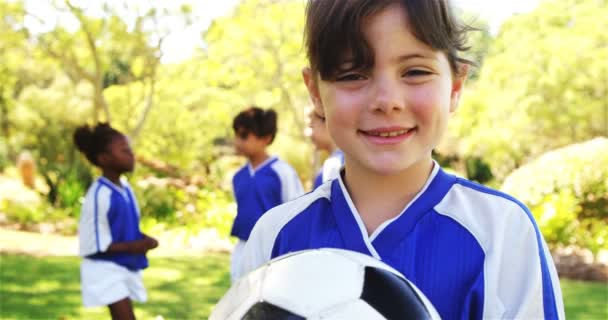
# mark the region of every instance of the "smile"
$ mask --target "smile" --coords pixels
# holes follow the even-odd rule
[[[401,130],[385,132],[372,131],[364,132],[367,134],[372,136],[387,137],[393,137],[402,135],[406,134],[409,130],[403,129]]]
[[[386,138],[393,137],[402,136],[407,134],[416,129],[415,126],[414,128],[406,129],[402,128],[396,129],[378,129],[366,131],[365,130],[361,130],[362,133],[369,136]]]
[[[359,133],[369,142],[375,145],[391,145],[398,144],[409,139],[416,131],[417,127],[410,128],[396,127],[390,128],[381,128],[369,130],[359,130]]]

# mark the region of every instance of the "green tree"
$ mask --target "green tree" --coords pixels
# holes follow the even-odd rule
[[[8,2],[2,1],[0,5],[0,14],[3,18],[0,22],[0,55],[1,61],[0,65],[0,169],[4,166],[7,161],[15,160],[17,154],[20,150],[21,137],[20,130],[15,122],[15,111],[18,97],[24,89],[30,85],[46,86],[50,83],[56,70],[51,62],[42,58],[34,44],[28,42],[29,33],[24,25],[24,17],[25,11],[21,2]],[[37,60],[33,64],[32,60]]]
[[[87,14],[85,9],[75,5],[69,0],[53,1],[54,9],[75,18],[79,26],[76,31],[71,31],[60,24],[46,33],[34,35],[45,53],[60,63],[63,69],[75,82],[86,81],[93,87],[92,101],[93,107],[92,119],[97,122],[104,118],[108,122],[113,118],[103,90],[111,84],[121,84],[139,81],[146,89],[140,92],[143,96],[141,100],[145,106],[128,132],[133,139],[138,135],[154,103],[154,96],[158,68],[162,57],[162,45],[167,36],[171,34],[172,29],[186,28],[190,23],[191,8],[185,5],[175,10],[163,9],[130,4],[126,2],[113,6],[106,3],[102,4],[103,18],[98,18]],[[45,19],[28,14],[43,23],[47,23]],[[169,27],[167,20],[174,24]]]
[[[283,132],[302,140],[305,126],[304,117],[304,107],[310,103],[301,79],[301,70],[306,64],[305,56],[302,49],[304,17],[304,4],[299,1],[248,0],[241,3],[232,15],[215,20],[203,37],[208,45],[206,66],[210,83],[219,88],[226,88],[242,98],[232,103],[233,114],[250,104],[257,104],[263,107],[271,107],[277,110],[282,118]]]
[[[486,59],[478,81],[466,94],[458,115],[452,123],[452,135],[448,140],[460,155],[480,157],[489,162],[495,175],[500,179],[513,169],[545,151],[569,144],[608,134],[608,35],[604,31],[608,26],[608,6],[606,1],[588,0],[581,1],[555,0],[544,2],[533,12],[516,16],[505,23]]]

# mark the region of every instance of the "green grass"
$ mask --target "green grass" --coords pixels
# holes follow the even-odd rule
[[[50,257],[38,258],[24,255],[2,254],[0,258],[0,319],[108,319],[108,312],[106,308],[85,309],[81,305],[79,282],[79,257]],[[229,258],[227,254],[210,254],[198,257],[186,257],[172,258],[152,257],[151,267],[144,272],[144,280],[150,298],[146,304],[135,304],[136,316],[140,319],[153,319],[160,315],[165,319],[206,319],[215,304],[229,286]],[[604,283],[597,283],[563,280],[561,282],[568,319],[608,319],[608,285]]]
[[[563,279],[561,285],[567,319],[595,319],[604,320],[608,319],[608,283],[576,281]]]
[[[108,308],[83,308],[81,304],[79,273],[80,258],[76,257],[49,257],[39,258],[23,255],[1,254],[0,259],[0,319],[109,319]],[[134,305],[136,315],[138,319],[153,319],[160,315],[165,319],[206,319],[214,306],[230,285],[229,266],[229,257],[225,254],[210,254],[198,257],[167,258],[153,257],[150,262],[152,266],[144,271],[144,283],[148,291],[148,302]]]

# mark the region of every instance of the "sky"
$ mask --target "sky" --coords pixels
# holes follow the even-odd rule
[[[169,5],[176,6],[183,4],[190,4],[198,21],[186,29],[175,32],[166,39],[163,46],[163,63],[173,63],[187,59],[194,53],[196,49],[204,46],[201,35],[203,31],[207,28],[215,17],[226,15],[238,4],[239,0],[176,0],[170,1],[154,0],[150,1],[130,0],[134,3],[146,5],[150,4],[160,7]],[[455,5],[469,12],[478,14],[480,18],[489,22],[491,33],[496,34],[502,22],[513,14],[532,11],[538,4],[539,0],[453,0]],[[27,10],[47,22],[42,24],[32,18],[25,20],[28,26],[40,31],[48,31],[58,21],[67,26],[77,27],[77,23],[74,18],[68,16],[52,15],[53,10],[49,4],[50,0],[26,0]],[[94,15],[101,14],[100,6],[91,5],[90,0],[72,0],[73,3],[89,8],[87,13]],[[123,0],[107,0],[104,2],[115,3],[121,3]]]
[[[488,21],[490,25],[490,31],[494,34],[496,34],[500,26],[504,20],[517,13],[523,13],[531,11],[539,5],[539,0],[454,0],[455,5],[464,9],[467,11],[478,13],[480,17]]]

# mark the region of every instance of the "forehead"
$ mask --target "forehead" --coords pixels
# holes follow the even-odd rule
[[[129,139],[125,136],[121,134],[117,134],[113,136],[109,145],[108,146],[108,147],[113,148],[119,147],[130,146],[130,144]]]
[[[362,29],[364,37],[373,51],[375,57],[389,55],[394,59],[417,58],[427,58],[432,59],[436,57],[436,51],[416,37],[411,26],[406,9],[401,4],[391,4],[380,11],[366,18],[362,24]]]
[[[249,131],[246,127],[242,126],[239,126],[234,128],[235,133],[247,133]]]

